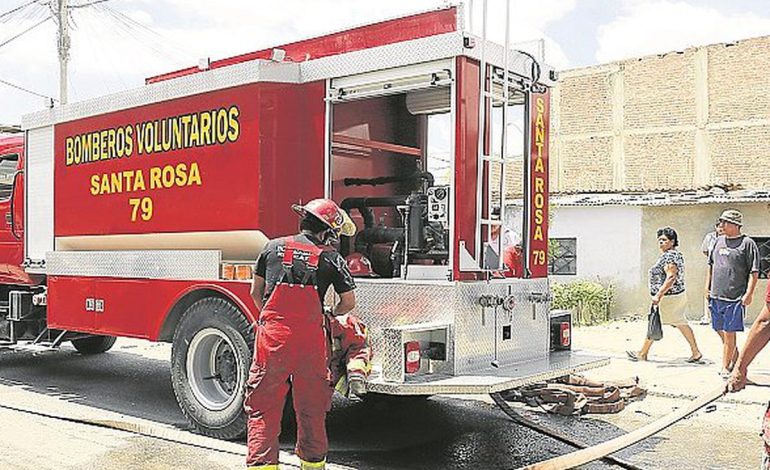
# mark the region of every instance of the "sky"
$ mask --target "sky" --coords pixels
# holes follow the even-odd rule
[[[78,101],[141,86],[145,77],[194,65],[204,56],[214,60],[384,19],[434,8],[446,4],[444,0],[144,0],[107,0],[101,4],[72,9],[71,22],[70,101]],[[682,49],[693,46],[732,41],[770,34],[770,0],[511,0],[511,40],[532,51],[543,40],[546,62],[562,70]],[[19,124],[23,115],[43,108],[48,100],[2,83],[7,82],[45,96],[58,97],[58,71],[55,24],[50,18],[46,0],[0,0],[0,124]],[[504,0],[489,0],[489,36],[501,43],[504,37]],[[482,0],[474,0],[474,26],[479,33]],[[68,0],[71,5],[90,3],[95,0]],[[8,15],[3,14],[28,3],[32,4]]]

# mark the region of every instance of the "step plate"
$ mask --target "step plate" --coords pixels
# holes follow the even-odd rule
[[[491,394],[595,368],[609,364],[609,358],[591,355],[580,352],[565,351],[552,353],[547,359],[514,364],[498,368],[490,367],[476,375],[451,376],[425,375],[407,379],[404,383],[387,382],[378,377],[367,382],[367,391],[393,395],[475,394]]]

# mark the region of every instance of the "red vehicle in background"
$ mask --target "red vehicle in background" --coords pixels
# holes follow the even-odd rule
[[[22,135],[0,134],[0,217],[2,221],[0,225],[0,278],[1,286],[18,285],[34,285],[40,282],[39,276],[34,276],[27,273],[22,267],[24,259],[24,181],[23,176],[24,154],[24,140]],[[5,292],[0,293],[0,299],[7,299],[7,287]]]
[[[461,6],[452,6],[360,27],[150,78],[142,88],[24,116],[24,138],[13,136],[0,139],[0,210],[5,218],[0,241],[0,333],[0,341],[10,344],[26,341],[57,346],[68,340],[82,353],[104,353],[120,336],[172,343],[171,376],[178,403],[194,428],[213,437],[234,438],[244,433],[243,393],[254,342],[253,324],[258,314],[249,294],[252,264],[267,240],[297,230],[291,204],[319,197],[329,197],[350,212],[359,234],[341,246],[342,254],[360,262],[356,313],[369,327],[374,357],[368,392],[395,395],[493,393],[604,364],[606,360],[570,352],[570,321],[551,319],[547,266],[549,88],[557,74],[526,55],[467,32]],[[492,241],[491,228],[505,223],[507,166],[522,165],[523,207],[521,278],[502,276],[501,241]]]

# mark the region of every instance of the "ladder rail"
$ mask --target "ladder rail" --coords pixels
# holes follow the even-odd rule
[[[490,269],[498,270],[503,268],[503,247],[506,198],[505,190],[506,182],[506,167],[509,161],[508,134],[510,91],[510,72],[509,68],[510,50],[510,0],[506,0],[505,11],[505,39],[502,95],[495,93],[492,84],[494,74],[486,60],[486,50],[488,19],[488,0],[482,0],[481,37],[479,75],[479,100],[477,162],[476,211],[477,216],[474,257],[482,270]],[[495,148],[493,111],[496,103],[501,103],[500,149]],[[492,242],[497,254],[496,266],[489,266],[485,257],[486,251],[483,247]],[[493,217],[495,194],[496,190],[500,214],[497,218]],[[501,227],[496,241],[489,238],[493,226]],[[497,184],[493,184],[496,167],[499,168]],[[487,154],[487,135],[489,135],[489,154]],[[499,150],[499,156],[495,155],[495,150]],[[487,109],[489,109],[489,119],[487,119]]]
[[[488,4],[488,0],[482,0],[482,16],[481,21],[482,23],[479,74],[478,132],[477,158],[476,161],[477,168],[476,205],[476,218],[477,220],[475,234],[474,258],[479,267],[483,268],[482,231],[482,225],[479,221],[483,218],[482,209],[483,211],[484,165],[480,157],[485,155],[486,131],[486,106],[487,100],[485,97],[487,78],[486,46],[487,36]]]

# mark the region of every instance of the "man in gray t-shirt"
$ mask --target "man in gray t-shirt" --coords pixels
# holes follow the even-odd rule
[[[719,335],[723,342],[722,375],[728,375],[737,360],[736,332],[744,330],[745,308],[751,303],[759,272],[759,254],[756,242],[741,233],[743,222],[742,214],[736,210],[725,210],[719,218],[719,222],[724,231],[724,235],[718,237],[708,257],[707,289],[712,319],[712,327]]]

